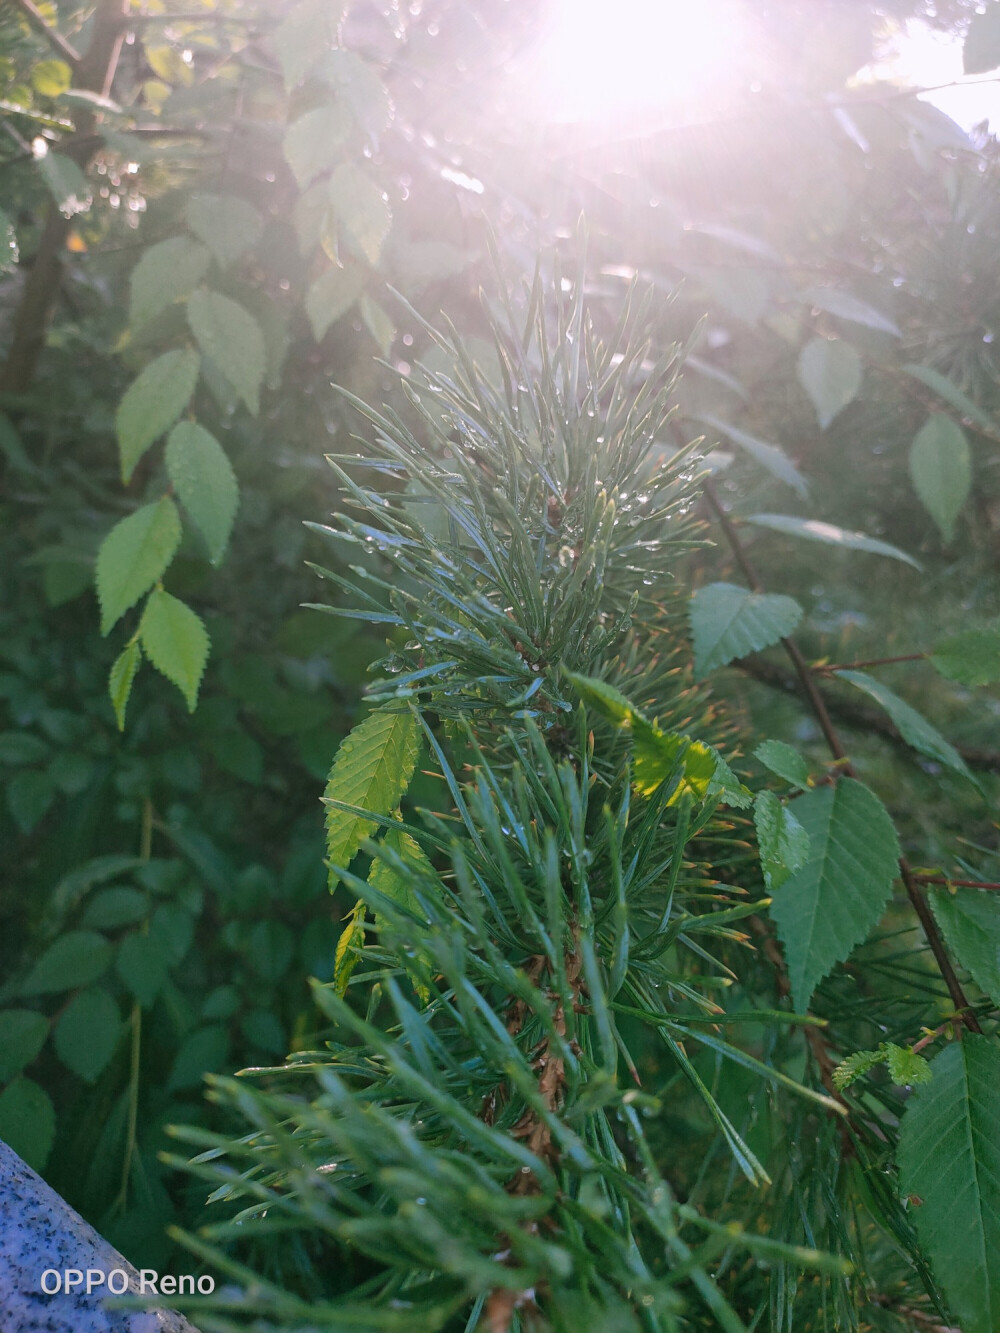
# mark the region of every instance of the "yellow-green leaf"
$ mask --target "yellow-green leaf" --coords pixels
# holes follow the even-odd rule
[[[106,635],[122,615],[161,578],[179,545],[181,534],[180,518],[173,500],[166,495],[156,503],[146,505],[120,521],[106,536],[99,550],[96,563],[96,588],[101,611],[101,632]]]
[[[119,731],[124,731],[125,714],[133,683],[142,660],[142,651],[138,639],[133,639],[118,657],[110,670],[108,683],[109,693],[114,709]]]
[[[195,710],[200,683],[210,651],[209,636],[200,618],[185,603],[158,587],[150,596],[140,621],[139,634],[143,649],[154,666],[182,691],[190,712]]]
[[[189,403],[197,381],[200,365],[198,354],[190,349],[176,349],[161,354],[147,366],[125,392],[116,414],[116,427],[120,450],[122,478],[127,483],[130,479],[137,463],[151,444],[173,426]]]

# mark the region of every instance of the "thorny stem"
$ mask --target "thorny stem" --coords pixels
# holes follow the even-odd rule
[[[906,857],[902,855],[899,860],[900,877],[961,1020],[970,1031],[980,1034],[981,1028],[956,975],[929,907]],[[845,776],[855,777],[856,773],[827,710],[811,669],[794,641],[786,637],[781,641],[792,663],[808,701],[813,710],[833,757],[838,761]],[[719,521],[738,563],[753,591],[762,592],[763,586],[748,556],[738,532],[722,505],[711,479],[704,482],[704,492],[709,505]]]

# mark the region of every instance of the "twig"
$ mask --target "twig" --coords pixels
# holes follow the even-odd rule
[[[913,878],[916,883],[923,885],[940,885],[959,888],[970,888],[996,891],[1000,891],[1000,882],[993,882],[963,879],[954,879],[943,875],[914,873]]]
[[[29,23],[68,64],[75,69],[80,64],[81,58],[80,53],[54,28],[50,25],[32,0],[13,0],[14,5],[20,10]]]
[[[858,670],[905,662],[924,660],[928,655],[922,652],[911,654],[865,660],[846,663],[815,663],[810,665],[809,669],[815,673],[830,673],[847,670]]]

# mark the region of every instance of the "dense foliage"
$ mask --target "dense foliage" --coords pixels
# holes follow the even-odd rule
[[[996,1007],[1000,1000],[996,814],[998,626],[996,145],[893,86],[852,81],[888,25],[917,16],[964,35],[968,70],[1000,66],[998,6],[745,5],[756,31],[729,103],[663,122],[538,130],[501,74],[545,13],[533,4],[207,3],[185,10],[66,3],[3,8],[2,321],[4,828],[0,1133],[138,1262],[165,1264],[183,1227],[250,1210],[192,1246],[243,1289],[203,1327],[562,1328],[994,1328],[1000,1318]],[[214,1151],[197,1168],[220,1184],[213,1201],[167,1147],[166,1125]],[[289,1070],[218,1083],[206,1105],[201,1077],[284,1058]],[[318,597],[307,559],[332,583],[335,617],[298,607]],[[438,336],[399,294],[427,313],[443,307],[457,332]]]

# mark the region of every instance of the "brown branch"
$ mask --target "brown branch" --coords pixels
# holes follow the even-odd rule
[[[62,58],[75,69],[81,63],[81,56],[71,44],[54,28],[48,22],[32,0],[12,0],[13,4],[19,9],[31,27],[35,29]]]
[[[857,661],[846,663],[815,663],[810,665],[809,669],[815,673],[831,673],[839,671],[856,670],[899,663],[924,660],[928,655],[923,652],[919,653]]]
[[[922,885],[940,885],[952,888],[971,888],[985,890],[1000,891],[1000,882],[993,882],[964,879],[954,879],[943,875],[914,873],[912,877],[915,883]]]
[[[979,1033],[981,1028],[956,975],[929,907],[906,857],[902,855],[899,860],[900,876],[956,1009],[966,1027],[972,1032]],[[816,716],[833,757],[841,763],[841,769],[845,776],[857,776],[816,684],[814,676],[797,645],[791,638],[782,638],[782,643],[793,665],[803,691]],[[743,546],[740,536],[721,503],[712,482],[709,478],[704,484],[704,492],[709,505],[717,517],[738,562],[752,589],[757,592],[764,591],[761,582]]]

